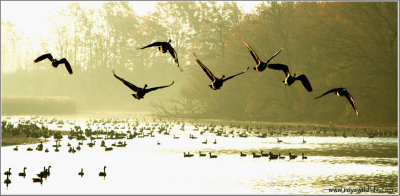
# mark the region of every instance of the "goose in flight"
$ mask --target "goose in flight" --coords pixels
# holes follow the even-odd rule
[[[346,88],[336,88],[332,89],[326,92],[320,96],[313,99],[317,99],[325,95],[330,93],[334,93],[338,96],[345,96],[352,106],[354,110],[356,113],[356,115],[359,115],[358,110],[357,110],[355,102],[352,96],[347,90]]]
[[[166,53],[168,51],[171,55],[174,58],[175,62],[180,70],[181,71],[183,71],[180,67],[179,65],[178,58],[177,54],[173,47],[170,44],[171,40],[170,38],[168,42],[153,42],[153,43],[138,49],[145,49],[145,48],[157,46],[159,51],[163,52],[161,53]]]
[[[65,66],[67,70],[70,73],[68,74],[72,74],[73,72],[71,67],[68,61],[64,58],[63,58],[59,60],[58,60],[54,58],[53,57],[50,53],[49,53],[42,55],[35,59],[34,62],[36,63],[41,61],[45,59],[49,59],[51,62],[53,67],[57,68],[59,64],[65,64]]]
[[[282,70],[284,73],[286,77],[284,81],[282,82],[286,85],[289,86],[295,82],[296,80],[300,80],[305,88],[310,92],[312,91],[312,88],[310,83],[306,76],[303,74],[299,76],[296,76],[296,74],[293,74],[293,76],[290,74],[288,66],[283,64],[270,64],[269,63],[268,68],[278,70]]]
[[[170,84],[165,86],[161,86],[152,88],[146,89],[147,88],[147,84],[145,84],[144,88],[142,88],[138,87],[131,83],[127,81],[122,78],[118,77],[115,73],[114,70],[112,71],[115,77],[122,82],[128,87],[132,90],[136,92],[135,94],[132,94],[133,97],[139,100],[143,98],[145,94],[158,89],[168,87],[175,83],[174,82],[174,81]]]
[[[221,75],[223,76],[220,78],[215,77],[211,71],[199,60],[195,54],[196,53],[193,53],[195,57],[197,62],[210,79],[212,81],[212,85],[209,85],[211,89],[216,90],[220,89],[225,81],[226,81],[233,78],[234,77],[244,73],[248,71],[249,67],[247,67],[247,69],[242,72],[239,73],[226,78],[225,79],[225,75]]]
[[[265,62],[262,62],[259,58],[258,56],[252,48],[243,40],[244,43],[248,49],[250,53],[253,57],[256,62],[257,66],[255,67],[253,67],[253,69],[259,72],[261,72],[265,70],[268,66],[268,63],[283,50],[283,48],[278,51],[270,58]]]

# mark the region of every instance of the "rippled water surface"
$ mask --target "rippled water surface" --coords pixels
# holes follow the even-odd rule
[[[136,127],[154,127],[153,137],[149,137],[116,140],[112,139],[105,140],[106,146],[110,146],[114,143],[120,141],[128,143],[126,147],[113,147],[112,151],[105,151],[104,147],[100,147],[101,139],[97,139],[94,147],[88,147],[89,140],[84,140],[80,151],[69,154],[67,144],[69,143],[75,148],[79,145],[76,139],[70,140],[65,135],[60,144],[59,152],[54,152],[54,138],[44,143],[44,149],[49,148],[49,153],[34,150],[38,144],[18,145],[19,151],[13,151],[14,146],[1,147],[1,169],[2,173],[10,168],[12,173],[8,187],[3,182],[7,178],[2,174],[1,194],[8,194],[235,194],[310,193],[329,194],[329,188],[361,188],[366,187],[387,188],[386,193],[398,193],[398,159],[397,154],[398,138],[338,137],[290,136],[278,136],[282,142],[278,143],[276,137],[259,138],[251,134],[246,138],[239,137],[236,133],[245,132],[244,128],[223,127],[217,126],[214,130],[222,130],[234,133],[223,137],[209,131],[200,134],[207,126],[199,126],[198,131],[192,124],[186,123],[182,132],[182,124],[170,123],[169,135],[161,134],[157,132],[161,123],[155,124],[151,122],[147,125],[143,122]],[[133,131],[131,121],[129,125],[121,122],[116,124],[89,124],[93,130],[117,127],[116,132]],[[84,130],[87,126],[87,120],[71,120],[62,125],[45,124],[49,129],[69,130],[78,124]],[[41,183],[32,183],[32,178],[50,164],[50,176]],[[286,159],[271,160],[267,157],[253,158],[252,152],[259,154],[261,150],[265,152],[280,153]],[[26,179],[17,175],[27,166]],[[289,160],[288,152],[298,155],[297,159]],[[98,175],[106,165],[106,178]],[[194,157],[183,157],[184,152],[193,153]],[[77,175],[82,167],[84,171],[84,177]],[[199,151],[207,153],[206,157],[199,157]],[[209,151],[219,157],[210,159]],[[8,122],[16,122],[17,118],[8,118]],[[305,153],[306,159],[301,159],[301,153]],[[241,157],[240,152],[246,153],[247,157]],[[30,146],[34,151],[25,151]],[[191,140],[190,135],[197,137]],[[151,130],[143,130],[147,133]]]

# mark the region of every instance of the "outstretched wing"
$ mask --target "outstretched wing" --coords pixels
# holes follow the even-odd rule
[[[260,60],[259,58],[253,49],[243,40],[242,40],[248,49],[250,53],[253,57],[256,62],[257,65],[259,65],[261,61]]]
[[[173,47],[171,46],[168,51],[169,51],[169,52],[174,59],[178,66],[179,68],[179,64],[177,54]]]
[[[295,78],[295,80],[300,80],[305,88],[310,92],[312,91],[312,88],[310,83],[307,77],[303,74]]]
[[[66,68],[69,73],[70,74],[74,73],[73,72],[71,67],[68,61],[64,58],[63,58],[55,63],[58,65],[59,64],[63,64],[64,63]]]
[[[352,106],[358,116],[358,111],[356,107],[355,102],[351,94],[347,91],[343,92],[345,93],[344,95],[348,100]]]
[[[272,57],[267,60],[267,63],[270,61],[276,56],[284,49],[282,48],[277,52],[272,56]]]
[[[247,69],[242,72],[239,73],[231,76],[223,79],[224,82],[228,80],[233,78],[234,77],[242,74],[248,71],[249,67],[247,67]]]
[[[35,59],[34,62],[36,63],[43,60],[47,58],[48,59],[51,61],[53,61],[53,58],[51,54],[49,53],[42,55]]]
[[[156,46],[160,46],[164,43],[166,42],[155,42],[153,43],[141,48],[137,48],[140,49],[144,49],[150,47]]]
[[[161,86],[148,89],[145,89],[145,92],[148,93],[155,90],[162,88],[168,87],[174,84],[174,80],[170,85]]]
[[[209,69],[199,60],[195,54],[196,53],[193,53],[195,57],[197,62],[201,67],[203,70],[207,75],[210,79],[212,81],[216,80],[215,79],[215,77]]]
[[[332,89],[326,92],[320,96],[319,96],[313,99],[317,99],[327,94],[331,93],[335,93],[340,89],[338,88],[334,88],[336,89]]]
[[[115,74],[114,70],[112,70],[113,73],[115,77],[125,84],[127,86],[132,90],[136,92],[137,92],[137,91],[139,88],[133,84],[132,84],[129,82],[119,77]]]
[[[290,74],[288,66],[283,64],[268,64],[268,68],[276,70],[282,70],[284,73],[286,77]]]

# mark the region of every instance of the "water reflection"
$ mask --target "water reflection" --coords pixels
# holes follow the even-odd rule
[[[145,137],[136,137],[132,139],[108,139],[100,135],[103,139],[85,140],[68,139],[65,135],[58,143],[53,139],[43,143],[42,149],[48,148],[48,152],[37,150],[39,144],[19,145],[18,151],[14,151],[15,146],[1,147],[1,170],[6,171],[10,166],[14,172],[27,166],[26,177],[13,175],[8,178],[2,174],[3,183],[1,189],[3,194],[174,194],[245,194],[302,193],[329,194],[327,188],[353,188],[371,186],[393,188],[397,194],[398,171],[397,138],[333,137],[298,136],[280,136],[281,143],[274,137],[257,138],[251,133],[246,137],[238,137],[238,133],[246,131],[239,128],[227,128],[228,132],[233,131],[234,135],[220,136],[208,131],[201,134],[207,127],[199,127],[186,123],[182,131],[182,124],[175,124],[167,129],[169,134],[159,133],[160,122],[157,126],[140,122],[135,131],[142,129],[144,133],[154,132]],[[78,125],[83,129],[90,128],[94,130],[100,129],[117,130],[121,132],[134,131],[132,124],[122,123],[89,123],[85,121],[69,121],[60,126],[48,122],[46,126],[67,130]],[[260,154],[265,153],[281,154],[285,159],[271,160],[267,157],[253,158],[252,153]],[[299,155],[295,160],[289,160],[288,153]],[[184,157],[184,152],[193,154],[193,157]],[[47,168],[49,175],[36,175],[45,172]],[[105,147],[113,147],[112,151],[106,151]],[[309,158],[301,160],[301,153]],[[69,153],[70,148],[74,148],[76,153]],[[35,178],[43,180],[32,184]],[[210,153],[218,157],[210,159]],[[206,155],[201,157],[199,151]],[[248,156],[240,156],[241,152]],[[104,140],[104,147],[100,146]],[[7,178],[11,183],[6,183]],[[215,129],[221,129],[218,125]]]

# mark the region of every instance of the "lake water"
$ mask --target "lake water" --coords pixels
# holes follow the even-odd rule
[[[94,147],[88,147],[89,140],[84,141],[80,151],[69,154],[67,144],[69,143],[75,148],[79,145],[76,139],[70,140],[65,135],[60,144],[59,152],[53,151],[55,142],[52,138],[44,144],[43,149],[49,148],[49,153],[34,150],[38,144],[18,145],[19,151],[13,151],[14,146],[1,147],[1,194],[174,194],[285,194],[298,193],[331,194],[328,189],[333,188],[350,188],[346,191],[359,189],[370,190],[362,193],[398,194],[398,138],[338,137],[324,137],[291,135],[278,137],[283,141],[278,143],[276,135],[260,139],[255,133],[248,132],[248,138],[238,137],[239,133],[247,132],[244,128],[216,126],[214,133],[207,131],[201,134],[207,126],[199,126],[197,130],[193,124],[185,123],[184,130],[181,130],[182,124],[174,123],[165,123],[170,135],[158,134],[160,122],[154,123],[148,120],[140,122],[137,128],[154,128],[153,136],[132,139],[104,140],[108,147],[119,141],[126,142],[127,147],[113,147],[113,151],[105,151],[104,147],[100,147],[101,139],[97,139]],[[64,119],[64,124],[44,122],[49,129],[60,130],[69,130],[78,124],[83,130],[87,127],[89,119]],[[126,122],[112,123],[92,123],[88,125],[94,130],[106,128],[118,132],[133,131],[134,121],[129,121],[130,127]],[[42,184],[32,182],[33,177],[51,164],[50,175]],[[253,158],[252,152],[259,154],[261,150],[283,155],[285,159],[271,160],[267,157]],[[3,183],[7,176],[2,173],[12,167],[9,186]],[[234,133],[226,136],[216,136],[217,129]],[[2,120],[17,123],[19,118],[12,117],[7,119],[2,116]],[[27,166],[25,179],[17,175]],[[298,155],[297,159],[289,160],[288,152]],[[106,165],[106,178],[98,176]],[[184,152],[193,153],[194,157],[183,157]],[[84,177],[77,175],[82,167],[84,171]],[[207,153],[206,157],[199,157],[199,151]],[[209,151],[219,157],[210,159]],[[303,160],[300,153],[304,153],[308,158]],[[247,157],[241,157],[240,152],[246,153]],[[34,151],[25,151],[30,146]],[[197,137],[191,140],[190,135]],[[144,130],[148,134],[151,130]]]

